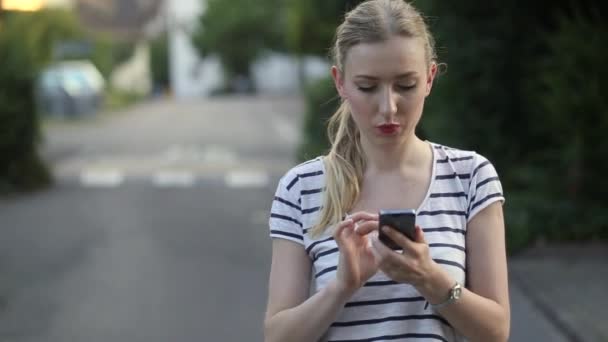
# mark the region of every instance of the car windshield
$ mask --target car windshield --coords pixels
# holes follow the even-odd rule
[[[90,91],[91,87],[86,78],[84,74],[80,70],[72,69],[70,70],[64,70],[62,73],[62,82],[67,91],[72,93]]]

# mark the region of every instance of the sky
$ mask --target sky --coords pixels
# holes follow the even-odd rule
[[[44,6],[61,6],[70,5],[74,0],[3,0],[2,5],[4,9],[13,10],[35,10],[39,9]]]

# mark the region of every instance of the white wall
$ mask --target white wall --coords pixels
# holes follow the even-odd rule
[[[302,63],[307,83],[316,79],[326,77],[330,75],[330,65],[323,59],[316,57],[307,57],[303,58],[299,61],[293,56],[283,54],[273,53],[265,56],[254,64],[252,68],[253,78],[257,88],[260,93],[271,94],[292,94],[300,91],[298,63]]]
[[[152,87],[151,72],[149,67],[150,57],[149,44],[140,41],[135,47],[133,55],[130,59],[116,67],[112,72],[110,76],[111,85],[116,89],[122,90],[135,93],[142,95],[146,95],[150,93]]]
[[[203,0],[167,0],[167,18],[169,30],[170,81],[174,96],[179,99],[195,98],[207,95],[215,88],[219,87],[222,83],[222,73],[219,61],[214,58],[201,59],[191,43],[190,34],[195,30],[198,19],[203,10]]]
[[[205,96],[223,84],[223,74],[220,61],[216,58],[212,57],[201,59],[192,45],[190,35],[195,31],[198,18],[204,11],[204,0],[167,0],[166,6],[167,20],[169,31],[170,81],[174,96],[178,99],[184,99]],[[253,79],[259,92],[263,94],[278,94],[295,93],[299,91],[300,83],[298,79],[298,62],[294,57],[282,54],[272,53],[254,64],[252,68]],[[329,64],[321,58],[309,57],[303,59],[303,67],[309,81],[330,75]]]

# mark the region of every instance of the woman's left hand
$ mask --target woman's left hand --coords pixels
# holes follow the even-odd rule
[[[431,257],[429,247],[424,237],[424,233],[420,227],[416,226],[414,241],[389,227],[380,227],[384,233],[398,245],[403,249],[401,253],[390,249],[376,237],[372,238],[372,245],[377,255],[379,262],[379,269],[383,271],[388,277],[397,282],[404,283],[408,283],[416,287],[422,286],[432,277],[433,273],[437,271],[437,265]]]

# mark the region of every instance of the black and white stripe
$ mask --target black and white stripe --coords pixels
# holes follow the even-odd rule
[[[389,335],[381,335],[369,338],[359,339],[347,339],[335,340],[337,339],[328,340],[328,342],[368,342],[383,341],[405,339],[419,339],[422,341],[435,340],[445,342],[449,342],[447,339],[440,335],[436,334],[409,333],[408,333],[403,334]]]
[[[437,315],[427,314],[422,315],[412,315],[392,316],[380,318],[369,319],[353,321],[339,322],[335,322],[330,326],[335,327],[347,327],[351,326],[372,325],[392,321],[422,320],[436,320],[448,326],[450,326],[447,320]]]

